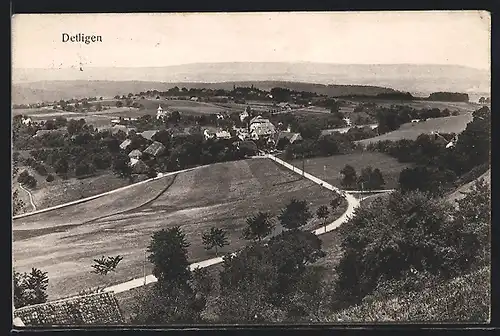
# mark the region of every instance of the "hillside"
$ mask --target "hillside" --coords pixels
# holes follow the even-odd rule
[[[336,313],[328,318],[328,322],[361,322],[365,323],[376,322],[440,322],[487,322],[490,318],[490,310],[489,303],[491,298],[490,291],[490,271],[487,267],[439,285],[431,286],[420,292],[411,292],[405,295],[367,301],[361,304]]]
[[[460,66],[442,65],[378,64],[339,64],[317,63],[249,62],[234,63],[203,63],[161,67],[127,68],[83,68],[82,70],[74,68],[58,69],[13,69],[13,84],[32,82],[61,80],[66,81],[80,80],[85,81],[94,81],[101,80],[127,82],[132,81],[139,81],[171,83],[214,83],[246,81],[270,81],[316,83],[326,85],[334,83],[345,85],[366,85],[392,88],[403,91],[430,93],[436,91],[465,92],[489,92],[490,84],[490,75],[489,71]],[[358,94],[367,94],[363,92]]]
[[[316,92],[318,94],[324,94],[330,96],[341,96],[355,94],[372,96],[382,93],[388,93],[396,91],[389,88],[372,86],[352,85],[329,85],[295,82],[269,81],[235,81],[216,83],[210,83],[176,82],[172,83],[148,81],[104,81],[98,80],[94,81],[74,80],[68,81],[44,81],[14,84],[13,87],[12,99],[14,104],[33,103],[43,101],[51,101],[63,99],[79,98],[97,96],[102,96],[107,97],[150,90],[154,90],[165,91],[173,87],[199,88],[232,90],[233,86],[248,87],[253,85],[260,89],[269,91],[272,87],[280,87],[298,91]]]
[[[466,196],[462,193],[469,191],[474,185],[476,181],[477,180],[484,179],[485,182],[491,186],[491,169],[487,169],[489,170],[487,171],[478,178],[470,182],[463,185],[446,197],[447,200],[451,202],[461,199]]]

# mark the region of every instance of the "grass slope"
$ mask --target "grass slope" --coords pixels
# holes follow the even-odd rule
[[[404,124],[397,130],[371,138],[358,141],[356,142],[365,145],[380,141],[388,140],[395,141],[403,139],[415,140],[421,133],[430,133],[433,131],[437,131],[443,133],[461,133],[472,119],[472,113],[467,113],[456,116],[430,119],[417,123],[408,123]]]
[[[193,262],[213,257],[215,253],[205,251],[201,242],[201,233],[214,226],[228,230],[230,243],[222,252],[229,252],[242,247],[247,243],[240,238],[247,217],[259,211],[271,211],[275,216],[292,197],[308,200],[313,211],[320,205],[328,204],[332,196],[331,192],[288,171],[281,170],[272,161],[258,159],[217,164],[180,174],[166,192],[148,205],[116,215],[110,215],[136,206],[159,194],[171,182],[166,179],[132,188],[122,193],[112,194],[107,198],[99,199],[78,205],[25,218],[14,221],[14,265],[20,272],[36,267],[48,272],[49,280],[48,293],[51,299],[73,294],[83,289],[100,285],[120,283],[143,275],[145,252],[152,233],[160,229],[180,225],[190,243],[189,258]],[[103,277],[91,273],[92,259],[105,255],[122,255],[124,259],[117,268],[117,272]],[[26,239],[15,239],[19,229],[25,229]],[[319,227],[322,223],[314,218],[308,227]],[[84,222],[106,215],[112,216],[90,222]],[[147,272],[151,273],[151,265],[147,262]],[[35,231],[42,228],[45,232]]]
[[[373,322],[447,322],[451,323],[464,322],[486,323],[490,318],[490,302],[491,298],[490,289],[490,268],[483,268],[469,274],[454,279],[443,284],[430,287],[419,293],[412,292],[405,295],[364,303],[333,314],[329,317],[327,322],[339,322],[343,323],[358,322],[368,323]]]

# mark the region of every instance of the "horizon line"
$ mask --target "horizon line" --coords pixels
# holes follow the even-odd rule
[[[176,64],[152,66],[145,65],[133,66],[83,66],[86,68],[93,68],[97,69],[104,68],[132,68],[136,69],[147,68],[160,68],[180,66],[199,65],[219,64],[242,63],[266,63],[270,64],[277,63],[302,64],[316,64],[327,65],[350,66],[389,66],[394,65],[433,66],[452,66],[468,68],[483,71],[491,70],[491,64],[486,68],[482,68],[459,64],[426,63],[333,63],[325,62],[303,61],[227,61],[225,62],[197,62]],[[11,67],[12,70],[66,70],[78,68],[80,67],[76,65],[71,66],[61,67]]]

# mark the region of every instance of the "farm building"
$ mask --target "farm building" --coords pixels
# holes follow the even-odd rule
[[[223,130],[216,132],[215,135],[217,139],[229,139],[231,138],[231,134],[227,131]]]
[[[22,122],[25,125],[31,125],[32,123],[32,119],[28,117],[26,118],[23,117]]]
[[[143,161],[135,158],[131,158],[130,161],[130,166],[132,169],[132,173],[137,174],[145,174],[148,172],[149,168]]]
[[[211,131],[207,129],[205,129],[203,133],[204,135],[205,140],[211,139],[215,137],[216,136],[215,132]]]
[[[444,137],[438,132],[432,131],[430,135],[431,139],[436,143],[446,146],[451,142],[448,140]]]
[[[255,137],[259,138],[267,136],[271,136],[275,134],[276,130],[275,131],[275,126],[267,119],[262,118],[261,116],[256,116],[258,117],[253,118],[250,123],[250,134],[254,139]]]
[[[287,131],[285,131],[279,133],[277,139],[276,138],[276,143],[277,143],[282,139],[287,139],[290,143],[294,143],[295,142],[300,141],[303,139],[300,133],[295,133]]]
[[[157,130],[149,130],[137,134],[148,140],[152,141],[153,136],[159,131]]]
[[[140,159],[142,155],[142,152],[140,150],[136,149],[134,150],[133,150],[128,154],[129,158],[131,158]]]
[[[120,148],[124,150],[128,148],[132,142],[132,140],[128,139],[124,140],[120,145]]]
[[[281,110],[290,110],[292,109],[290,104],[289,103],[281,102],[283,103],[279,103],[278,106]]]
[[[14,310],[14,317],[18,323],[28,327],[33,326],[45,326],[50,327],[54,326],[109,325],[119,325],[125,322],[118,305],[118,303],[113,293],[109,292],[99,293],[81,296],[24,307]]]
[[[112,134],[115,134],[121,131],[127,134],[129,133],[129,128],[128,128],[124,125],[114,125],[110,130]]]
[[[144,150],[144,153],[148,154],[152,156],[156,156],[162,154],[165,150],[166,149],[164,145],[161,143],[157,141],[154,141],[151,145]]]
[[[38,137],[43,136],[49,134],[61,134],[65,133],[63,131],[58,129],[53,129],[55,130],[38,130],[33,137]]]

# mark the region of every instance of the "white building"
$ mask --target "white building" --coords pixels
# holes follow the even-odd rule
[[[24,125],[28,125],[28,126],[32,124],[32,119],[28,117],[27,118],[23,118],[22,121],[22,122]]]
[[[160,104],[157,110],[157,119],[162,119],[168,115],[168,112],[163,110],[163,109]]]
[[[222,130],[217,132],[216,131],[215,135],[217,139],[230,139],[231,137],[230,133],[228,131]]]
[[[240,113],[240,121],[243,122],[249,115],[249,113],[245,110],[244,112]]]
[[[203,133],[204,135],[205,140],[211,139],[215,137],[216,135],[215,133],[207,129],[205,129]]]

